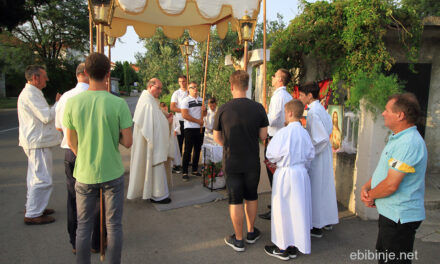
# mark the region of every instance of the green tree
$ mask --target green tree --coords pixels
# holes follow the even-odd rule
[[[401,0],[401,4],[406,7],[413,8],[420,17],[435,16],[440,16],[440,1],[436,0]]]
[[[305,73],[304,60],[306,56],[316,58],[317,65],[324,76],[317,76],[316,79],[333,77],[333,89],[344,88],[338,93],[347,94],[350,98],[350,92],[358,82],[365,73],[368,78],[381,79],[385,76],[384,72],[390,70],[394,61],[386,47],[384,37],[388,30],[396,31],[409,60],[416,61],[422,28],[421,22],[414,10],[403,6],[398,6],[391,1],[373,0],[336,0],[332,2],[319,1],[312,4],[302,0],[303,12],[291,21],[287,29],[279,33],[271,48],[271,65],[276,68],[283,67],[289,69],[300,69],[300,75]],[[396,79],[387,79],[388,89],[384,90],[376,86],[370,86],[371,91],[385,98],[400,87]],[[382,99],[370,102],[379,107],[384,107]],[[354,106],[358,105],[352,100],[348,100]],[[365,99],[377,98],[374,96],[370,96]],[[356,100],[362,99],[355,96]],[[392,81],[394,86],[389,85]]]
[[[32,51],[35,56],[28,58],[24,61],[15,62],[16,66],[8,65],[17,68],[17,64],[21,69],[21,73],[26,65],[38,63],[46,66],[50,81],[48,83],[47,88],[43,90],[46,96],[52,100],[57,92],[62,92],[71,88],[75,85],[75,68],[88,46],[88,10],[86,1],[82,0],[54,0],[42,1],[30,0],[25,3],[25,9],[32,11],[32,16],[29,21],[12,29],[12,34],[22,42],[21,48]]]
[[[33,14],[32,10],[26,4],[26,0],[2,0],[0,3],[0,33],[5,29],[10,31],[20,24],[26,22],[31,18]],[[41,0],[39,1],[34,1],[36,5],[41,5],[43,1]]]
[[[144,40],[144,45],[147,50],[145,54],[139,54],[136,56],[137,64],[140,68],[139,75],[141,82],[145,84],[153,77],[160,79],[163,85],[163,90],[162,95],[165,95],[171,92],[175,89],[177,89],[177,76],[183,73],[183,60],[180,51],[179,44],[183,42],[183,38],[176,40],[168,39],[164,34],[162,29],[158,28],[155,35],[152,37]]]
[[[119,87],[121,91],[126,91],[124,92],[130,93],[133,86],[134,86],[134,82],[138,82],[139,81],[139,77],[135,70],[132,67],[129,62],[126,61],[122,63],[122,62],[117,61],[116,63],[115,61],[115,67],[112,71],[111,76],[119,79]]]

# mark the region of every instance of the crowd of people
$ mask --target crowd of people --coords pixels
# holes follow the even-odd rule
[[[17,104],[19,121],[19,143],[28,158],[27,183],[27,196],[24,223],[30,225],[47,224],[55,221],[54,210],[47,207],[52,190],[52,148],[59,145],[66,151],[64,159],[67,189],[67,226],[70,242],[78,263],[90,263],[90,252],[99,252],[100,238],[99,219],[101,194],[105,208],[105,223],[107,254],[110,263],[120,263],[122,247],[122,216],[124,197],[124,169],[119,151],[119,144],[132,149],[127,199],[140,198],[163,204],[172,202],[169,187],[172,182],[172,171],[181,173],[183,181],[188,181],[191,176],[199,177],[199,157],[204,138],[223,147],[223,170],[225,174],[230,216],[234,233],[223,238],[226,244],[239,252],[245,251],[245,243],[254,244],[263,235],[255,226],[258,204],[258,187],[260,180],[260,141],[265,143],[265,162],[272,192],[270,211],[258,216],[271,221],[271,244],[264,247],[266,254],[282,260],[294,258],[300,253],[311,254],[311,236],[321,238],[326,230],[331,230],[339,221],[333,170],[332,146],[330,141],[333,125],[331,118],[319,101],[319,86],[314,81],[299,86],[299,99],[293,99],[286,89],[291,77],[289,71],[280,68],[271,79],[273,89],[268,111],[259,103],[247,98],[249,74],[241,70],[232,73],[229,80],[232,99],[218,108],[215,98],[209,98],[207,108],[198,94],[198,84],[192,81],[188,83],[185,76],[178,76],[179,89],[172,94],[170,109],[175,115],[168,113],[168,105],[158,102],[163,86],[159,79],[151,78],[140,96],[133,117],[125,100],[107,92],[107,82],[110,72],[110,62],[104,54],[92,53],[76,68],[77,86],[62,95],[57,94],[56,104],[50,107],[41,92],[49,79],[43,67],[35,65],[27,66],[25,73],[27,82],[19,97]],[[414,94],[405,93],[390,97],[383,113],[385,124],[392,132],[372,178],[362,187],[360,198],[367,207],[377,207],[379,214],[379,232],[376,246],[377,252],[412,252],[416,230],[424,219],[424,181],[427,159],[426,146],[415,125],[420,115],[420,107]],[[308,110],[305,128],[301,123],[306,106]],[[246,220],[246,234],[244,234],[244,216]]]

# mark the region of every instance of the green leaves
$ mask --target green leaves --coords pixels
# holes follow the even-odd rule
[[[390,91],[397,91],[397,80],[393,83],[392,79],[388,78],[382,73],[390,70],[395,61],[387,49],[384,38],[386,33],[390,31],[398,31],[399,39],[410,61],[416,61],[422,28],[421,22],[414,11],[408,7],[395,5],[392,1],[374,0],[336,0],[332,2],[318,1],[312,4],[302,0],[303,12],[292,20],[287,29],[279,33],[271,48],[271,68],[276,69],[282,67],[289,69],[299,69],[299,76],[303,76],[306,70],[303,61],[304,57],[315,58],[320,69],[324,76],[317,76],[316,79],[330,77],[334,80],[332,89],[342,89],[335,94],[347,94],[351,96],[349,105],[358,108],[362,93],[366,93],[365,99],[370,100],[375,104],[382,106],[383,101],[378,98],[382,95],[386,99]],[[364,89],[362,84],[365,80],[364,75],[382,82],[373,84],[382,88]],[[337,85],[343,81],[343,85]]]

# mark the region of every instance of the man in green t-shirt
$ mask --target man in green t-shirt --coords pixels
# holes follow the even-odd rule
[[[127,103],[122,99],[107,92],[107,82],[110,72],[110,62],[104,54],[93,53],[85,60],[85,73],[89,78],[89,89],[86,91],[71,98],[66,104],[63,120],[63,124],[66,128],[66,135],[68,144],[73,153],[77,156],[74,171],[78,221],[76,245],[77,255],[77,263],[90,263],[90,242],[93,223],[93,214],[99,198],[100,189],[102,189],[105,206],[107,237],[108,257],[110,263],[120,263],[122,246],[122,216],[124,193],[124,181],[123,177],[124,169],[118,147],[119,143],[130,149],[132,142],[132,118]]]

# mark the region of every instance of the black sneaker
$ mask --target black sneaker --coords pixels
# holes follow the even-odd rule
[[[197,176],[198,177],[202,176],[202,174],[196,171],[197,172],[192,172],[191,175],[193,176]]]
[[[258,216],[263,219],[267,220],[271,220],[271,211],[266,212],[268,213],[259,214]]]
[[[264,249],[266,253],[270,256],[272,256],[282,260],[289,260],[289,255],[286,249],[284,252],[281,252],[279,248],[277,246],[273,245],[271,246],[265,246]]]
[[[286,250],[289,256],[289,258],[294,259],[292,258],[296,258],[297,254],[298,251],[296,247],[291,246],[286,249],[288,250]]]
[[[231,247],[236,251],[239,252],[243,252],[245,249],[243,240],[237,240],[235,236],[235,234],[231,235],[224,238],[225,243]]]
[[[331,225],[327,225],[323,227],[324,230],[331,231],[333,228],[333,226]]]
[[[168,197],[164,199],[158,201],[151,199],[149,200],[153,203],[162,204],[167,204],[171,203],[172,200]]]
[[[310,233],[312,237],[321,238],[322,238],[323,234],[323,233],[322,229],[318,228],[313,228]]]
[[[254,226],[254,231],[251,233],[248,232],[247,235],[245,242],[249,244],[254,244],[261,236],[261,232],[256,228]]]
[[[177,167],[173,167],[172,172],[174,173],[178,173],[176,174],[182,173],[182,170],[180,166],[175,166]]]
[[[187,173],[183,173],[182,180],[186,182],[189,181],[189,177]]]

